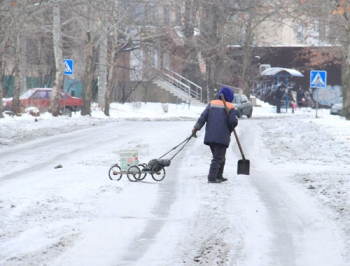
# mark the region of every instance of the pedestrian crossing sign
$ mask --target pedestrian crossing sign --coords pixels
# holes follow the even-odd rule
[[[72,59],[63,59],[64,69],[64,75],[73,75],[74,71],[74,60]]]
[[[310,73],[310,87],[313,88],[326,88],[327,82],[327,73],[326,71],[318,70],[312,70]]]

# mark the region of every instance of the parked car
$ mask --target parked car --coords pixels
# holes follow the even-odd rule
[[[50,105],[50,101],[52,92],[52,88],[35,88],[27,90],[19,96],[21,108],[36,107],[42,112],[48,111]],[[82,99],[75,97],[73,97],[66,92],[61,90],[59,101],[59,107],[63,113],[70,115],[72,111],[77,111],[81,110],[83,103]],[[12,98],[3,98],[3,110],[10,110],[12,105]]]
[[[244,115],[246,115],[249,119],[252,115],[253,109],[253,106],[251,102],[247,97],[246,95],[242,94],[235,94],[234,99],[232,102],[234,104],[236,112],[236,116],[239,118],[240,118]]]
[[[330,114],[335,115],[341,115],[343,107],[343,97],[339,97],[337,101],[331,106],[330,110]]]

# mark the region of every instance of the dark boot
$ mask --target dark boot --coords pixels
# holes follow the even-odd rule
[[[218,179],[208,179],[208,183],[221,183],[222,181]]]

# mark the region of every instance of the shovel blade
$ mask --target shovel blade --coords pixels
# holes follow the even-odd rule
[[[246,175],[249,175],[250,173],[250,161],[248,160],[243,159],[238,161],[237,172],[238,176],[240,174]]]

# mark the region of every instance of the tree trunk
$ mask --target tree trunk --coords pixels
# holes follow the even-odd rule
[[[243,90],[243,94],[245,94],[249,99],[250,95],[250,83],[251,79],[250,75],[251,61],[251,49],[250,45],[247,45],[243,47],[243,59],[242,74]]]
[[[59,108],[59,104],[60,92],[62,89],[64,69],[63,63],[62,48],[61,32],[60,9],[59,4],[55,4],[53,8],[53,41],[56,71],[55,79],[52,91],[50,109],[53,116],[58,116],[60,111]]]
[[[343,44],[343,48],[342,50],[343,54],[342,59],[342,83],[343,103],[343,110],[346,120],[350,120],[350,39],[348,44]]]
[[[209,101],[215,98],[217,93],[216,93],[215,89],[217,89],[216,86],[217,85],[215,79],[215,69],[216,65],[214,61],[212,61],[216,59],[215,58],[211,58],[211,59],[206,60],[206,69],[207,77],[206,75],[207,91],[207,101],[209,104]],[[210,55],[209,57],[211,57]]]
[[[109,112],[110,108],[110,104],[111,100],[110,97],[111,97],[113,73],[114,71],[114,61],[115,57],[114,57],[116,49],[116,46],[115,41],[112,40],[111,47],[111,49],[109,53],[108,68],[108,77],[106,86],[105,97],[105,104],[104,113],[107,117],[108,116],[111,114]],[[117,34],[116,32],[115,40],[117,40]]]
[[[2,67],[3,65],[2,57],[0,54],[0,118],[4,118],[3,113],[2,103],[3,93],[3,76],[4,76],[3,74],[4,72]]]
[[[27,42],[27,38],[25,33],[24,33],[22,34],[21,35],[21,48],[20,73],[20,91],[22,92],[27,90],[26,78],[27,60],[26,61],[27,51],[26,46]]]
[[[93,70],[93,59],[94,45],[93,40],[91,36],[91,32],[89,30],[87,33],[87,39],[88,41],[85,50],[85,68],[84,81],[82,97],[83,101],[83,107],[82,105],[81,115],[91,115],[91,110],[92,92]]]
[[[21,45],[20,42],[21,38],[20,37],[20,33],[18,33],[16,37],[16,48],[15,55],[14,70],[14,74],[15,80],[13,92],[12,111],[15,115],[20,115],[21,112],[20,107],[20,103],[19,99],[20,93],[20,77],[19,73],[20,57],[20,49]]]
[[[104,104],[105,104],[104,110],[104,114],[107,116],[110,116],[109,109],[110,111],[110,99],[111,89],[111,85],[112,83],[110,79],[107,82],[106,86],[105,95],[105,100]],[[110,66],[110,68],[113,68],[113,66]],[[111,71],[108,72],[111,73]]]
[[[99,75],[98,96],[98,104],[99,108],[103,109],[105,106],[106,82],[107,84],[107,38],[106,36],[101,42],[99,46]],[[106,34],[107,28],[103,26],[102,30],[103,28],[102,34]]]
[[[252,24],[252,19],[248,19],[246,23],[246,28],[247,28],[244,41],[243,52],[242,80],[243,84],[243,94],[245,94],[249,99],[250,95],[250,91],[251,75],[250,77],[251,71],[250,72],[251,67],[252,49],[251,44],[252,46],[253,33],[250,29],[252,28],[253,22]]]

